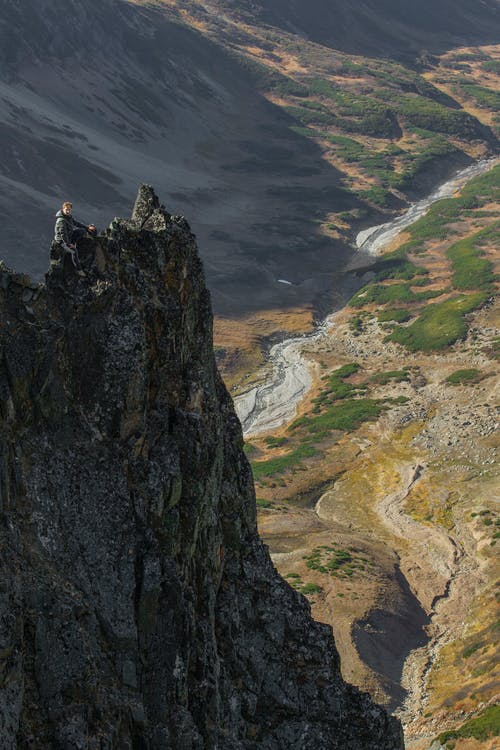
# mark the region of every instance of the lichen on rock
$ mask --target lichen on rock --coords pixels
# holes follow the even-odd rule
[[[130,221],[116,219],[101,237],[82,241],[80,255],[87,274],[79,277],[64,258],[54,262],[42,286],[0,267],[0,505],[1,509],[0,666],[0,747],[39,750],[166,750],[203,749],[398,750],[404,746],[400,725],[366,696],[343,682],[330,628],[311,619],[309,603],[278,576],[257,533],[253,483],[233,405],[215,367],[212,349],[210,302],[194,238],[185,219],[168,215],[151,188],[142,186]]]

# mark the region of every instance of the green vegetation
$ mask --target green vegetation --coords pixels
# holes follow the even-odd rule
[[[402,344],[411,351],[428,351],[439,350],[454,343],[465,336],[468,328],[464,316],[483,304],[487,297],[485,293],[478,292],[470,295],[463,295],[438,303],[429,306],[421,312],[418,318],[406,328],[397,327],[386,339]]]
[[[383,403],[378,400],[366,399],[346,399],[341,403],[330,406],[322,413],[316,416],[303,416],[293,422],[288,429],[293,431],[300,427],[305,428],[310,433],[320,437],[324,437],[334,430],[351,431],[356,429],[364,422],[377,419],[385,407]]]
[[[251,443],[247,442],[243,445],[243,449],[246,455],[251,455],[257,452],[258,452],[258,450],[256,446]]]
[[[285,455],[276,457],[265,461],[256,461],[252,463],[253,476],[255,480],[265,477],[280,473],[298,466],[303,459],[309,458],[317,454],[317,450],[311,446],[304,445]]]
[[[300,575],[296,573],[289,573],[284,576],[288,581],[291,586],[296,590],[305,595],[312,595],[317,593],[321,593],[323,589],[320,585],[311,582],[307,583],[303,582]]]
[[[466,659],[468,659],[473,654],[485,645],[484,644],[483,642],[477,642],[469,646],[462,651],[462,657]]]
[[[500,74],[500,60],[490,60],[483,62],[481,66],[485,71]]]
[[[475,368],[468,369],[461,369],[454,372],[445,379],[445,382],[454,385],[458,385],[473,384],[479,382],[482,378],[480,371]]]
[[[350,330],[355,334],[353,335],[359,335],[363,330],[363,326],[365,318],[366,317],[364,313],[358,313],[350,318],[349,322],[349,326]]]
[[[411,318],[411,313],[407,309],[401,308],[387,308],[377,313],[378,321],[382,323],[394,321],[394,322],[401,323],[407,322]]]
[[[500,111],[500,93],[497,92],[485,87],[472,83],[463,83],[459,86],[466,95],[476,100],[477,103],[481,106],[496,111]]]
[[[331,125],[333,126],[338,124],[337,118],[326,110],[320,111],[313,109],[308,109],[301,107],[288,106],[284,108],[294,119],[299,120],[302,124],[307,125],[311,124],[316,125]]]
[[[402,302],[406,303],[430,299],[436,296],[440,296],[441,291],[413,292],[410,284],[393,284],[389,285],[375,284],[369,284],[356,293],[349,302],[349,305],[353,307],[362,307],[368,304],[375,303],[381,305],[396,302]]]
[[[362,199],[375,204],[381,207],[387,207],[392,199],[392,195],[390,191],[378,185],[363,191],[358,191],[357,195]]]
[[[385,254],[377,265],[377,271],[375,279],[379,281],[390,279],[410,280],[417,276],[428,276],[428,270],[409,261],[405,253],[402,253],[397,250],[391,253]]]
[[[394,173],[390,178],[390,184],[394,187],[401,189],[407,188],[419,173],[425,170],[429,164],[439,157],[443,157],[459,151],[457,147],[441,136],[434,136],[428,131],[420,131],[420,134],[425,133],[425,137],[432,136],[424,145],[421,151],[405,154],[405,166],[403,172],[399,174]]]
[[[334,542],[331,545],[322,545],[313,549],[310,554],[303,557],[308,568],[333,577],[340,578],[350,578],[358,571],[364,571],[372,564],[364,554],[356,554],[357,550],[353,548],[343,548]]]
[[[500,191],[500,165],[472,180],[463,188],[460,196],[439,201],[432,205],[426,215],[406,229],[412,237],[410,241],[398,249],[399,254],[414,250],[425,240],[434,239],[444,239],[450,235],[448,224],[458,220],[463,210],[475,209],[497,199]]]
[[[500,167],[496,167],[487,173],[472,180],[465,186],[459,197],[440,201],[433,205],[427,214],[408,229],[411,239],[394,252],[386,255],[378,265],[375,280],[355,293],[349,302],[350,307],[359,309],[371,304],[388,307],[376,313],[380,323],[389,322],[397,325],[386,340],[398,342],[412,351],[431,351],[441,349],[464,337],[468,328],[465,316],[483,304],[491,292],[495,277],[491,262],[484,257],[483,245],[497,243],[500,236],[500,222],[495,222],[489,226],[452,244],[446,252],[452,266],[452,287],[458,291],[468,291],[477,290],[475,294],[463,295],[429,306],[421,311],[416,319],[406,327],[398,325],[409,320],[416,313],[393,303],[413,304],[443,295],[448,289],[415,291],[415,287],[424,286],[428,283],[428,270],[416,265],[408,259],[408,252],[421,252],[426,240],[445,239],[450,233],[450,224],[459,220],[463,212],[486,204],[499,198]],[[363,323],[362,312],[352,320],[351,328],[361,332]],[[381,283],[386,281],[407,282],[403,283]]]
[[[256,498],[256,503],[257,507],[265,509],[273,507],[273,503],[271,501],[261,498]]]
[[[287,439],[284,437],[277,437],[272,436],[264,438],[264,441],[268,447],[273,448],[280,447],[287,443]]]
[[[382,385],[389,383],[390,381],[401,382],[409,380],[409,368],[405,368],[404,370],[394,371],[390,371],[382,373],[378,373],[371,378],[372,382]]]
[[[495,277],[492,271],[492,264],[486,259],[481,257],[482,252],[477,245],[494,238],[500,239],[500,220],[492,226],[482,230],[453,244],[447,251],[447,257],[451,260],[453,272],[452,282],[454,288],[461,291],[475,289],[488,289],[494,281]]]
[[[483,711],[479,716],[466,722],[459,729],[447,731],[442,733],[438,736],[438,741],[445,746],[450,741],[462,738],[473,738],[480,741],[484,741],[491,737],[499,736],[500,732],[500,706],[491,706]]]
[[[481,124],[473,117],[464,111],[451,109],[437,102],[418,96],[408,96],[397,97],[397,109],[407,124],[434,132],[466,138],[480,137]]]
[[[303,585],[301,589],[301,593],[307,595],[309,595],[322,592],[322,590],[323,590],[321,586],[310,582]]]

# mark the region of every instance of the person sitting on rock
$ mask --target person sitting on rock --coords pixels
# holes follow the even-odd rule
[[[55,234],[54,239],[55,243],[61,247],[64,252],[70,254],[73,264],[77,270],[81,270],[77,250],[77,241],[87,234],[96,235],[96,228],[93,224],[85,225],[75,219],[72,215],[72,203],[67,201],[62,204],[61,208],[56,215]]]

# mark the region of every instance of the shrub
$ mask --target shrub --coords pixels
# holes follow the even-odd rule
[[[471,83],[461,84],[461,88],[465,94],[475,99],[480,106],[498,111],[500,110],[500,93],[479,85]]]
[[[277,437],[271,436],[265,438],[264,441],[268,447],[273,448],[280,447],[287,443],[287,439],[284,437]]]
[[[419,292],[417,293],[412,291],[409,284],[393,284],[389,285],[371,284],[362,288],[349,302],[350,306],[359,308],[371,303],[383,304],[395,302],[413,302],[432,298],[434,296],[438,296],[442,293],[438,291]]]
[[[258,497],[255,501],[258,508],[272,508],[273,506],[272,502],[270,500],[266,500],[262,497]]]
[[[449,375],[445,380],[445,382],[454,385],[459,385],[479,382],[482,378],[481,372],[475,368],[468,369],[464,369],[458,370]]]
[[[482,241],[490,239],[495,234],[500,237],[500,222],[496,222],[495,225],[463,239],[453,244],[447,251],[447,257],[451,260],[453,273],[452,282],[455,289],[464,290],[488,288],[495,279],[492,269],[492,264],[486,259],[481,257],[482,253],[478,246]]]
[[[459,339],[464,337],[467,331],[467,324],[464,316],[483,304],[487,297],[485,293],[477,293],[453,298],[441,303],[430,305],[420,313],[419,317],[406,328],[396,328],[386,339],[401,344],[411,351],[428,351],[439,350],[452,344]]]
[[[409,379],[409,374],[408,370],[402,370],[398,371],[390,371],[383,373],[378,373],[374,375],[371,379],[372,382],[379,384],[384,385],[388,383],[392,380],[397,382],[408,381]]]
[[[364,422],[376,419],[385,408],[381,401],[369,399],[345,399],[342,403],[329,406],[325,412],[317,416],[305,416],[296,420],[289,426],[288,430],[293,430],[303,426],[309,433],[325,435],[334,430],[351,431],[359,427]]]
[[[322,592],[322,587],[316,584],[312,583],[307,583],[303,585],[301,589],[301,593],[308,595]]]
[[[491,737],[500,735],[500,706],[492,706],[486,709],[477,717],[468,721],[458,729],[444,732],[438,736],[438,740],[441,744],[445,744],[450,740],[461,738],[473,738],[480,741],[484,741]]]
[[[483,62],[481,67],[488,72],[492,72],[495,73],[500,74],[500,60],[489,60],[485,62]]]
[[[447,108],[437,102],[417,96],[407,96],[398,98],[398,111],[409,125],[440,133],[467,138],[481,137],[482,127],[478,120],[465,112]]]
[[[411,313],[407,310],[403,308],[387,308],[381,311],[377,315],[378,321],[382,323],[392,321],[399,323],[407,322],[411,318]]]
[[[253,462],[252,467],[253,475],[255,480],[265,476],[271,476],[275,474],[281,473],[299,464],[301,460],[312,457],[317,454],[317,450],[311,446],[302,446],[283,456],[276,457],[265,461]]]

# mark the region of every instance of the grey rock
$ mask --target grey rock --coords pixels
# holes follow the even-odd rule
[[[331,628],[311,620],[309,603],[278,576],[257,533],[253,483],[233,405],[215,367],[212,347],[210,302],[194,240],[185,218],[169,217],[150,188],[142,186],[131,221],[116,219],[105,235],[82,241],[80,255],[87,274],[79,277],[64,260],[52,266],[33,304],[34,318],[28,318],[10,271],[1,268],[0,315],[0,550],[2,575],[0,581],[0,747],[15,750],[182,750],[294,750],[400,750],[403,746],[401,726],[365,695],[343,682]]]

